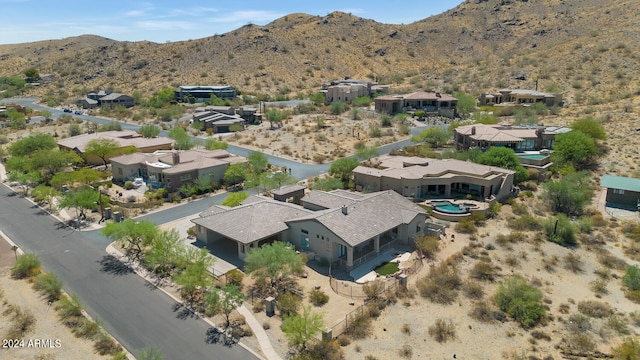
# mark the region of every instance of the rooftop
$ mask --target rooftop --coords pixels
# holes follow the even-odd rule
[[[171,148],[173,144],[173,140],[164,137],[150,138],[145,138],[136,132],[131,130],[126,130],[122,131],[117,131],[97,132],[90,134],[84,134],[63,139],[57,141],[58,145],[71,149],[77,149],[83,153],[89,141],[97,139],[108,139],[115,140],[122,147],[133,146],[139,149],[142,149],[150,147],[163,147]]]
[[[618,189],[635,192],[640,192],[640,179],[620,176],[616,176],[605,174],[601,180],[600,186],[605,188]]]

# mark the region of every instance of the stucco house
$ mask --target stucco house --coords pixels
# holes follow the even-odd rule
[[[202,130],[212,129],[214,133],[223,133],[230,132],[230,126],[237,125],[244,129],[245,119],[241,116],[237,114],[235,108],[228,106],[209,106],[205,107],[197,107],[192,117],[192,122],[202,124]]]
[[[494,199],[500,201],[508,197],[511,193],[515,172],[511,170],[452,159],[437,159],[414,157],[384,155],[371,160],[377,167],[358,166],[353,171],[354,183],[357,190],[370,191],[376,191],[393,190],[402,196],[415,199],[448,198],[470,195],[483,199]]]
[[[266,198],[254,199],[248,203],[232,208],[214,205],[192,221],[196,226],[197,239],[211,246],[231,249],[240,259],[244,259],[250,249],[275,241],[284,241],[290,243],[313,258],[324,259],[349,271],[363,263],[372,256],[379,254],[399,244],[410,245],[415,234],[423,232],[427,214],[425,210],[393,191],[385,191],[367,194],[359,194],[342,191],[325,192],[321,191],[312,191],[302,199],[303,206]]]
[[[616,176],[605,174],[601,180],[600,187],[607,188],[606,199],[607,206],[621,206],[640,211],[640,178],[632,178],[620,176]]]
[[[492,146],[500,146],[510,148],[517,152],[539,150],[546,149],[551,150],[557,134],[565,133],[571,131],[571,127],[563,127],[527,126],[515,126],[500,124],[491,125],[481,124],[468,125],[460,126],[454,129],[454,141],[458,149],[467,149],[471,147],[476,147],[485,150]]]
[[[410,94],[378,96],[374,99],[376,112],[392,114],[403,112],[422,110],[428,115],[437,115],[452,118],[456,116],[457,99],[448,94],[443,94],[439,92],[415,92]]]
[[[231,86],[222,85],[220,86],[180,86],[174,93],[176,101],[187,102],[191,101],[196,102],[205,102],[211,100],[211,96],[214,95],[221,99],[233,99],[237,97],[237,90]]]
[[[562,94],[541,92],[535,90],[521,89],[502,89],[495,92],[482,94],[479,98],[479,105],[507,106],[524,105],[529,105],[537,103],[542,103],[549,107],[557,105],[562,105]]]
[[[70,150],[76,152],[79,156],[84,157],[87,162],[91,164],[102,164],[102,160],[97,157],[85,157],[84,152],[88,143],[92,140],[101,139],[108,139],[113,140],[119,144],[121,148],[130,147],[134,147],[137,151],[145,153],[154,152],[160,150],[168,150],[172,149],[174,141],[171,139],[162,137],[152,138],[145,138],[137,132],[132,130],[125,130],[123,131],[116,131],[96,132],[89,134],[84,134],[57,140],[57,144],[61,150]]]
[[[151,154],[137,153],[111,158],[113,181],[125,181],[140,177],[154,188],[163,187],[171,192],[177,190],[185,184],[191,184],[198,178],[205,177],[214,182],[221,183],[225,172],[230,164],[246,162],[245,158],[233,155],[224,150],[215,150],[196,149],[192,150],[165,152],[156,152]]]
[[[77,100],[76,104],[81,107],[85,109],[91,109],[100,106],[106,106],[104,105],[113,106],[123,106],[129,108],[135,105],[133,97],[124,94],[113,92],[109,90],[98,90],[89,92],[85,98]]]
[[[376,82],[346,78],[343,80],[335,80],[328,83],[324,83],[320,92],[325,94],[325,102],[330,103],[338,101],[351,102],[359,97],[373,97],[378,94],[387,94],[389,89],[388,85],[380,85]]]

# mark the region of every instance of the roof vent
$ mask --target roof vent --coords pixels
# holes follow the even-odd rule
[[[343,215],[348,215],[348,209],[346,205],[343,205],[341,209]]]

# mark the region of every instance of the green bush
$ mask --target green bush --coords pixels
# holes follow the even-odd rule
[[[39,275],[38,275],[34,284],[34,288],[39,291],[46,296],[52,301],[58,300],[60,296],[62,288],[62,283],[58,276],[52,273],[44,273]]]
[[[508,226],[513,229],[517,229],[527,231],[536,231],[542,228],[540,222],[536,216],[526,213],[519,217],[509,223]]]
[[[65,319],[71,317],[77,317],[82,315],[82,306],[76,294],[74,294],[69,297],[63,297],[58,303],[55,309],[59,312],[60,319]]]
[[[564,246],[571,246],[576,244],[576,230],[570,219],[565,214],[558,214],[558,217],[545,219],[542,224],[548,240]]]
[[[633,265],[628,267],[626,273],[623,278],[623,282],[628,289],[633,291],[640,290],[640,269],[637,265]]]
[[[542,303],[543,296],[541,291],[527,284],[526,280],[518,275],[514,275],[505,279],[500,285],[495,295],[496,303],[501,310],[506,312],[524,327],[532,327],[539,323],[545,315],[545,309]]]
[[[458,222],[455,226],[455,230],[460,233],[469,234],[475,233],[477,230],[476,224],[471,218],[467,217]]]
[[[310,301],[316,306],[321,306],[325,304],[329,301],[329,297],[326,293],[319,289],[313,289],[310,294]]]
[[[11,275],[15,278],[25,278],[35,276],[41,272],[41,264],[39,258],[36,254],[32,253],[26,253],[19,256],[11,269]]]
[[[297,315],[299,309],[302,301],[298,295],[291,293],[285,293],[278,296],[277,302],[281,317]]]
[[[235,285],[240,287],[244,278],[244,273],[238,269],[234,269],[229,271],[226,275],[228,284]]]
[[[450,304],[457,298],[458,292],[462,284],[462,281],[455,266],[444,263],[431,269],[428,275],[418,280],[416,285],[422,297],[424,297],[435,303],[442,304]]]
[[[627,337],[623,343],[616,347],[612,349],[615,359],[626,360],[626,359],[633,360],[640,359],[640,342],[637,338],[633,337]]]

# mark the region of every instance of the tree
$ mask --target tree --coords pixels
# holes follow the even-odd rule
[[[143,137],[148,138],[156,138],[159,134],[161,129],[157,126],[152,124],[146,124],[148,125],[141,126],[138,131]]]
[[[335,115],[339,115],[343,113],[347,110],[347,105],[345,102],[341,101],[333,101],[330,106],[330,110],[331,114]]]
[[[313,185],[313,189],[316,190],[329,191],[337,189],[341,189],[345,186],[344,185],[341,180],[336,178],[330,177],[326,177],[324,178],[318,179],[314,181]]]
[[[330,166],[329,170],[329,174],[340,179],[343,184],[347,185],[350,180],[352,171],[359,165],[359,161],[354,158],[342,158],[333,162]]]
[[[250,151],[248,158],[249,169],[252,173],[257,174],[263,173],[267,168],[268,164],[268,160],[266,156],[261,152],[255,151]]]
[[[421,232],[414,236],[414,240],[416,247],[422,254],[428,258],[433,258],[439,249],[439,239],[434,236],[429,236]]]
[[[209,254],[207,248],[201,249],[190,249],[188,252],[188,256],[192,257],[192,259],[181,273],[174,278],[176,284],[181,285],[182,287],[181,291],[187,300],[187,302],[192,304],[197,293],[203,288],[207,287],[211,282],[211,276],[208,269],[213,265],[213,258]]]
[[[513,150],[505,147],[496,147],[492,146],[485,152],[476,158],[476,162],[481,164],[503,168],[515,171],[514,182],[519,183],[528,180],[528,171],[522,166],[518,157]]]
[[[126,219],[122,222],[118,223],[108,223],[102,231],[103,235],[112,240],[120,242],[123,247],[128,253],[133,254],[136,259],[139,259],[142,254],[143,247],[149,245],[157,237],[160,232],[158,226],[149,220],[135,221],[131,219]]]
[[[209,290],[205,296],[205,305],[208,312],[212,314],[216,314],[220,313],[225,316],[226,326],[230,326],[230,315],[237,307],[241,306],[244,300],[244,295],[238,286],[229,284],[219,289],[215,288]]]
[[[472,112],[475,108],[476,104],[476,99],[472,96],[463,92],[457,92],[453,94],[453,97],[457,98],[458,100],[456,107],[459,114],[467,115]]]
[[[591,117],[587,117],[575,121],[571,126],[574,131],[576,130],[581,132],[596,140],[606,140],[607,138],[605,130],[601,123],[595,119]]]
[[[228,143],[224,141],[217,140],[211,137],[208,137],[208,138],[204,140],[203,147],[209,150],[217,150],[219,149],[224,150],[228,148]]]
[[[368,160],[378,155],[378,150],[376,146],[375,145],[371,146],[367,146],[363,143],[362,142],[358,142],[354,147],[355,149],[355,153],[356,157],[360,160]]]
[[[305,350],[308,342],[316,337],[316,335],[324,328],[324,322],[321,314],[312,312],[310,306],[305,306],[303,309],[302,314],[294,315],[286,317],[282,323],[281,328],[284,333],[289,340],[290,344],[299,349]]]
[[[418,143],[427,143],[436,148],[440,147],[446,143],[451,137],[451,135],[440,127],[434,126],[422,131],[418,135],[412,136],[411,141]]]
[[[627,288],[633,291],[640,290],[640,267],[636,265],[628,266],[626,273],[623,278],[623,282]]]
[[[564,246],[571,246],[577,244],[575,227],[566,215],[561,213],[557,217],[545,219],[542,224],[545,234],[549,240]]]
[[[110,200],[108,196],[102,195],[92,189],[83,188],[85,189],[78,189],[67,191],[63,196],[58,206],[61,208],[72,208],[74,207],[80,211],[78,215],[81,218],[86,218],[85,211],[97,209],[98,204],[108,204]]]
[[[175,95],[173,88],[165,87],[160,90],[152,97],[148,100],[148,105],[153,108],[161,108],[172,101],[174,101]]]
[[[247,178],[247,172],[244,164],[233,164],[228,167],[223,176],[223,180],[227,187],[241,183]]]
[[[283,242],[277,240],[271,244],[266,244],[259,248],[250,250],[245,260],[245,271],[261,282],[269,282],[271,289],[276,292],[275,296],[282,291],[284,282],[288,277],[301,271],[304,265],[301,257],[296,253],[294,249]]]
[[[117,154],[120,147],[119,143],[112,139],[100,138],[98,139],[94,139],[89,141],[86,146],[84,151],[85,159],[87,159],[92,156],[98,157],[103,161],[106,171],[108,159],[113,156]]]
[[[37,132],[21,139],[17,140],[10,145],[8,149],[9,154],[13,156],[28,156],[32,154],[38,150],[50,150],[56,148],[57,144],[55,140],[51,135],[43,133]]]
[[[7,178],[11,181],[16,181],[24,186],[24,194],[28,196],[28,191],[31,186],[36,183],[40,182],[42,179],[40,172],[36,171],[29,171],[25,172],[19,171],[10,171]]]
[[[168,276],[175,270],[182,271],[186,265],[186,249],[183,242],[179,234],[174,228],[169,231],[163,231],[153,238],[150,247],[145,251],[144,258],[145,265],[150,268],[153,272],[162,276]]]
[[[175,148],[179,150],[189,150],[195,146],[191,138],[183,128],[179,127],[173,127],[168,133],[168,137],[174,139],[176,143],[175,144]]]
[[[269,120],[270,124],[270,128],[273,129],[273,127],[274,123],[280,125],[278,124],[282,123],[283,117],[284,117],[282,112],[276,109],[271,108],[267,111],[265,115],[268,122]]]
[[[310,96],[310,101],[317,105],[322,105],[325,103],[326,97],[324,93],[322,93],[318,92]]]
[[[541,291],[527,284],[526,280],[516,274],[507,278],[501,283],[495,295],[495,300],[498,306],[501,310],[506,312],[520,323],[523,327],[531,327],[537,324],[545,315],[545,310],[542,301],[543,295]]]
[[[587,168],[592,162],[599,151],[595,141],[589,136],[578,130],[573,130],[569,132],[556,135],[553,147],[554,151],[552,157],[553,161],[559,164],[569,164],[579,170]]]
[[[592,194],[592,188],[590,178],[586,172],[579,172],[566,175],[558,181],[549,180],[544,184],[543,197],[547,202],[552,211],[569,215],[579,215],[587,205],[591,202]]]
[[[61,195],[61,192],[56,189],[52,187],[47,186],[43,184],[39,184],[36,188],[33,189],[32,194],[36,201],[43,201],[49,203],[49,209],[51,212],[52,208],[53,199]]]
[[[233,192],[228,195],[221,203],[221,205],[230,207],[234,207],[240,205],[242,201],[249,197],[249,194],[245,192]]]
[[[46,183],[51,179],[53,175],[75,163],[79,163],[83,160],[73,151],[55,150],[36,150],[31,156],[30,161],[32,170],[40,170]]]
[[[40,78],[39,71],[35,68],[32,67],[27,69],[24,72],[24,74],[28,80],[29,81],[34,81],[39,79]]]

